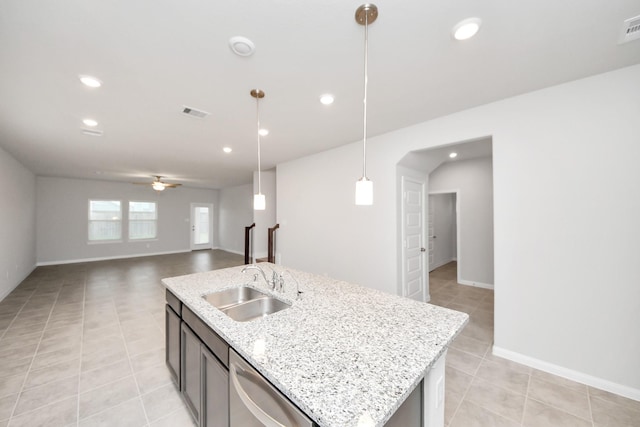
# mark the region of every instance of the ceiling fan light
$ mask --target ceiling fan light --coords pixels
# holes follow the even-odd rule
[[[253,205],[254,210],[265,210],[266,208],[266,199],[264,194],[258,193],[260,194],[254,194],[254,198]]]
[[[361,177],[356,183],[355,204],[363,206],[366,205],[373,205],[373,182],[365,177]]]
[[[166,188],[164,183],[156,181],[152,183],[152,188],[157,191],[162,191]]]

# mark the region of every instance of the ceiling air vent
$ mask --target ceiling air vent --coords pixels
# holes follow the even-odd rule
[[[82,133],[86,135],[95,136],[101,136],[103,135],[103,131],[99,130],[89,129],[81,129]]]
[[[630,18],[624,21],[623,26],[620,33],[620,38],[618,43],[621,44],[629,42],[633,40],[640,39],[640,15],[632,18]]]
[[[185,106],[183,106],[183,108],[182,113],[189,116],[199,118],[204,118],[209,115],[211,114],[207,112],[200,110]]]

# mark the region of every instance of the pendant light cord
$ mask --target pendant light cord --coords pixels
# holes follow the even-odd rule
[[[364,101],[363,99],[364,107],[363,130],[363,178],[366,178],[366,152],[367,130],[367,105],[368,71],[368,13],[365,13],[365,40],[364,47],[365,45],[364,66]]]
[[[261,149],[260,126],[260,122],[259,101],[259,97],[256,97],[256,101],[257,123],[257,142],[258,148],[257,152],[258,168],[258,194],[262,194],[261,191]]]

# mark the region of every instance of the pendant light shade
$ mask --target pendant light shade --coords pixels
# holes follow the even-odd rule
[[[356,205],[373,205],[373,182],[364,176],[356,182],[356,196],[355,201]]]
[[[254,198],[253,203],[254,210],[265,210],[266,208],[266,199],[264,194],[258,193],[259,194],[254,194]]]
[[[364,98],[363,102],[364,106],[363,123],[363,170],[362,177],[356,183],[356,190],[355,201],[356,205],[373,205],[373,182],[366,177],[366,152],[367,130],[367,104],[368,82],[368,25],[376,20],[378,15],[378,10],[376,6],[372,4],[363,4],[356,10],[355,19],[357,23],[365,26],[364,49]]]
[[[260,119],[259,100],[265,96],[265,93],[261,90],[255,89],[250,92],[250,95],[256,99],[257,132],[257,152],[258,174],[258,193],[254,195],[253,206],[254,210],[266,210],[266,200],[265,196],[261,192],[261,148]]]

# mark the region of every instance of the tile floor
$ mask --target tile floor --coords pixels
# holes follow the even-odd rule
[[[159,282],[161,278],[244,264],[244,257],[221,251],[199,251],[191,253],[55,266],[39,267],[0,303],[0,427],[35,426],[172,426],[177,427],[194,425],[165,367],[164,348],[164,289]]]
[[[466,312],[470,315],[470,322],[452,344],[448,353],[446,370],[445,421],[449,427],[611,427],[640,427],[640,402],[631,400],[493,356],[491,350],[493,339],[493,291],[461,285],[456,282],[456,263],[452,262],[433,271],[430,275],[430,287],[431,303]]]
[[[200,251],[191,253],[44,267],[39,267],[0,303],[0,427],[15,426],[193,426],[191,419],[168,375],[164,362],[164,290],[158,281],[162,278],[243,264],[243,257],[220,251]],[[433,271],[431,278],[431,302],[471,313],[471,321],[449,350],[447,371],[446,422],[449,427],[498,426],[556,427],[567,426],[640,426],[640,403],[626,399],[491,356],[490,349],[493,336],[493,291],[458,285],[455,281],[455,263]]]

